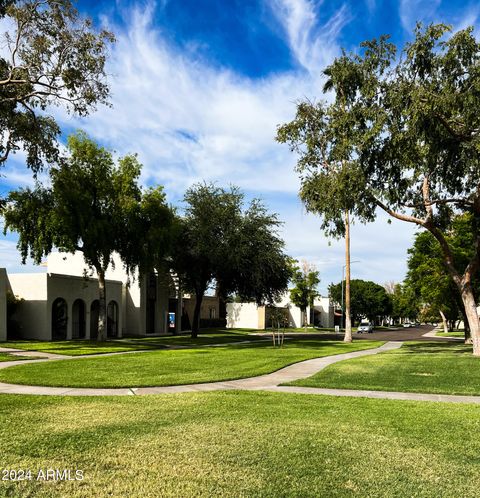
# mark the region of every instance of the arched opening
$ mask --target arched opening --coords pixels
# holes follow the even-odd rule
[[[85,338],[86,326],[86,309],[84,301],[82,299],[78,299],[73,303],[72,312],[72,339],[81,339]]]
[[[98,335],[99,308],[99,302],[100,301],[96,300],[91,303],[90,312],[90,339],[95,340],[97,339]]]
[[[62,298],[57,298],[52,305],[52,318],[51,322],[52,340],[65,340],[67,337],[68,311],[67,302]]]
[[[118,337],[118,304],[114,301],[110,301],[107,308],[107,337]]]

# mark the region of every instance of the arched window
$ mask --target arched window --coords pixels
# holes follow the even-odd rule
[[[84,301],[82,299],[78,299],[73,303],[72,312],[72,339],[81,339],[85,338],[86,326],[86,309]]]
[[[99,310],[99,302],[100,301],[96,300],[91,303],[90,312],[90,339],[94,340],[97,339],[98,333]]]
[[[67,302],[62,298],[57,298],[52,305],[52,318],[51,322],[52,340],[65,340],[67,337],[68,311]]]
[[[107,308],[107,337],[118,337],[118,304],[114,301],[110,301]]]

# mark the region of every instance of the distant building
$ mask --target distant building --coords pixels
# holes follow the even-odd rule
[[[227,303],[227,328],[236,328],[264,329],[272,326],[270,316],[271,307],[267,306],[258,306],[254,303],[234,303]],[[334,310],[333,305],[328,297],[319,297],[314,300],[314,306],[306,308],[307,323],[320,327],[330,328],[334,327]],[[288,292],[279,302],[275,304],[276,308],[284,309],[290,327],[297,328],[303,327],[305,314],[296,306],[290,302]]]

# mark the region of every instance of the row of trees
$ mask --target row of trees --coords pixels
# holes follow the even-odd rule
[[[106,297],[105,274],[112,262],[113,252],[118,253],[128,273],[138,268],[140,275],[150,271],[173,273],[176,277],[181,290],[194,294],[196,299],[192,328],[192,337],[198,334],[200,309],[204,293],[214,285],[223,299],[234,293],[243,299],[259,303],[274,302],[287,287],[291,272],[290,258],[283,251],[284,243],[277,233],[279,222],[276,215],[268,213],[264,205],[256,199],[247,204],[242,193],[235,186],[227,190],[211,184],[197,184],[188,189],[184,197],[185,209],[182,213],[168,205],[162,187],[143,189],[137,184],[142,168],[135,155],[128,155],[115,162],[111,153],[91,140],[82,132],[68,138],[68,154],[50,169],[50,186],[36,185],[34,189],[26,188],[10,192],[2,211],[5,221],[5,231],[12,230],[19,234],[18,246],[24,263],[28,256],[38,263],[55,248],[68,252],[81,251],[88,267],[96,271],[99,284],[99,340],[104,340],[106,332]]]

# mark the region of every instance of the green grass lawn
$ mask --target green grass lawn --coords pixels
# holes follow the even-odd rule
[[[77,356],[93,354],[116,352],[133,351],[143,349],[155,349],[159,346],[146,344],[143,345],[133,342],[108,341],[102,342],[83,340],[73,340],[71,341],[54,341],[50,342],[44,341],[10,341],[0,344],[4,347],[32,351],[37,351],[50,353]]]
[[[30,469],[35,479],[18,482],[0,481],[0,496],[70,497],[95,498],[100,496],[189,497],[414,497],[477,497],[480,486],[480,406],[469,405],[326,397],[277,393],[231,391],[140,397],[115,397],[85,398],[0,395],[0,442],[1,468]],[[35,480],[39,470],[49,469],[83,470],[83,481],[44,482]]]
[[[12,361],[23,360],[31,359],[35,359],[34,357],[13,355],[6,353],[0,353],[0,362]]]
[[[455,331],[447,332],[448,333],[442,332],[438,332],[434,335],[441,337],[458,337],[463,338],[465,337],[465,333],[464,330],[453,330]]]
[[[236,379],[269,373],[292,363],[312,358],[377,347],[384,343],[376,341],[360,341],[349,344],[333,341],[313,339],[289,339],[283,348],[273,348],[269,342],[259,342],[251,344],[213,348],[169,350],[101,357],[54,361],[42,363],[17,366],[0,371],[0,381],[32,385],[82,387],[129,387],[174,385]]]
[[[247,335],[250,330],[237,330],[231,331],[226,329],[214,330],[210,330],[202,331],[198,338],[192,339],[189,335],[150,337],[145,337],[137,338],[131,337],[119,339],[114,339],[102,342],[86,340],[66,341],[29,341],[25,340],[2,342],[0,346],[25,350],[46,352],[50,353],[77,356],[96,354],[153,349],[161,349],[170,346],[197,346],[235,342],[250,340],[254,341],[261,339],[257,336],[249,336]]]
[[[472,356],[472,347],[463,344],[438,342],[411,342],[403,345],[400,349],[362,358],[358,358],[338,363],[328,367],[312,377],[292,383],[299,386],[374,390],[455,394],[480,394],[480,358]]]

